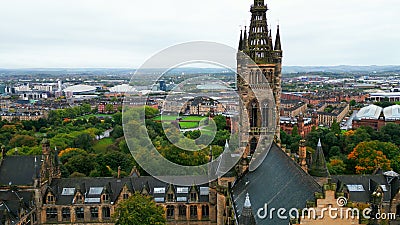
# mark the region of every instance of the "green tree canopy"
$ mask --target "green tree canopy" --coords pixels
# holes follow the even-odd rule
[[[165,213],[163,208],[161,206],[157,206],[156,204],[150,196],[145,196],[138,193],[135,193],[127,199],[121,202],[117,207],[113,216],[116,225],[166,225],[166,220],[164,216]]]

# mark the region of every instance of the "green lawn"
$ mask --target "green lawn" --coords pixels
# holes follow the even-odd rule
[[[182,129],[193,129],[199,127],[199,122],[205,118],[207,117],[199,116],[183,116],[180,118],[182,118],[180,122],[179,122],[181,130]],[[152,119],[155,121],[164,121],[162,122],[176,121],[177,117],[178,119],[179,117],[167,115],[163,116],[158,116]]]
[[[177,117],[175,116],[170,116],[166,115],[164,116],[158,116],[153,119],[155,121],[162,121],[160,120],[167,121],[175,121]]]
[[[112,138],[106,138],[99,140],[93,147],[94,151],[97,152],[105,152],[107,151],[107,147],[113,144],[113,142]]]
[[[88,114],[90,115],[81,116],[76,119],[80,119],[82,118],[86,119],[90,119],[89,118],[94,116],[97,117],[112,117],[112,115],[108,114]]]
[[[199,116],[183,116],[182,119],[182,121],[200,121],[205,118],[207,117]]]
[[[182,130],[183,129],[191,129],[196,128],[200,125],[199,124],[198,122],[181,122],[179,123]]]
[[[174,121],[179,117],[174,116],[166,115],[162,116],[158,116],[153,119],[155,121]],[[181,116],[182,120],[180,121],[200,121],[207,117],[199,116]]]

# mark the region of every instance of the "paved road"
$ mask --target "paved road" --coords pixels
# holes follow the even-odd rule
[[[353,120],[358,112],[357,110],[354,110],[353,113],[350,118],[346,121],[345,125],[341,127],[341,129],[348,130],[352,129],[352,124]]]

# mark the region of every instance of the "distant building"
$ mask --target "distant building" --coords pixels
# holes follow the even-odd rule
[[[307,110],[307,104],[303,102],[294,100],[282,100],[281,103],[281,108],[280,115],[284,117],[295,117],[302,113],[303,115]]]
[[[169,101],[164,101],[162,105],[162,111],[165,112],[172,112],[185,114],[196,115],[203,115],[203,116],[209,113],[214,114],[221,114],[225,112],[226,112],[226,110],[225,106],[221,103],[211,98],[203,97],[197,97],[187,101],[182,105],[181,101],[183,101],[181,99]]]
[[[136,93],[136,89],[134,87],[127,84],[120,84],[122,85],[118,85],[110,88],[109,91],[112,93],[117,93],[122,95],[126,93]]]
[[[377,102],[376,101],[380,102],[384,101],[395,102],[400,102],[400,92],[384,92],[380,93],[370,93],[369,100]]]
[[[74,95],[75,95],[94,94],[96,90],[96,87],[87,85],[76,85],[68,87],[63,90],[66,93],[66,97],[71,97]]]
[[[379,130],[388,123],[395,123],[400,124],[400,105],[395,105],[388,107],[384,108],[374,105],[369,105],[359,110],[356,116],[353,120],[353,128],[357,129],[358,128],[363,126],[367,126],[372,128],[376,130]]]
[[[301,114],[297,117],[281,117],[280,124],[281,130],[285,131],[288,134],[292,134],[294,127],[297,127],[299,135],[304,138],[309,133],[312,131],[313,127],[318,128],[319,123],[318,120],[318,115],[314,112],[311,118],[304,118],[302,114]]]
[[[2,84],[0,84],[0,95],[6,93],[6,85]]]
[[[345,103],[335,103],[337,104],[331,103],[325,103],[322,107],[317,110],[317,112],[319,124],[330,127],[335,121],[339,123],[344,119],[349,112],[350,108],[349,109],[349,104]],[[333,108],[332,112],[327,112],[326,109],[328,106],[332,106]]]
[[[42,118],[44,118],[47,116],[43,113],[38,111],[31,111],[29,112],[22,112],[8,113],[1,113],[0,116],[1,120],[10,121],[18,120],[21,121],[30,121],[28,120],[36,121]]]
[[[163,91],[167,91],[167,86],[165,81],[163,80],[162,79],[159,83],[160,87],[160,90]]]

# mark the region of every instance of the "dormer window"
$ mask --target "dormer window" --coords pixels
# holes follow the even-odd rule
[[[47,196],[46,200],[46,204],[54,204],[55,203],[55,199],[54,194],[53,196],[50,192]]]
[[[174,194],[173,193],[169,193],[168,195],[167,193],[167,202],[173,202],[174,200]]]
[[[101,198],[103,203],[105,203],[109,202],[109,194],[102,194]]]
[[[197,201],[197,193],[193,192],[191,193],[190,194],[190,201],[193,202]]]
[[[175,198],[174,189],[172,185],[171,184],[168,188],[166,196],[166,201],[169,202],[174,202],[175,200]]]
[[[84,198],[82,194],[81,193],[77,193],[75,197],[75,199],[74,203],[77,204],[83,204],[84,202]]]
[[[190,202],[197,202],[198,200],[197,192],[195,187],[192,187],[192,188],[190,192],[190,196],[189,196],[190,198]]]
[[[128,193],[124,193],[123,196],[123,198],[124,200],[129,198],[129,194]]]

